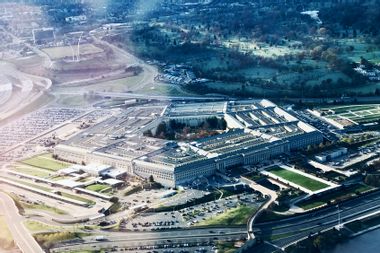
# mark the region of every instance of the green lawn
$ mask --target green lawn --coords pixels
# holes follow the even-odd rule
[[[379,104],[371,104],[367,105],[349,105],[345,106],[325,107],[320,109],[325,110],[329,110],[334,111],[334,115],[329,115],[326,117],[333,119],[337,119],[339,115],[340,116],[345,117],[358,123],[364,123],[373,122],[379,120],[380,118]]]
[[[33,166],[28,166],[24,164],[17,164],[14,169],[14,171],[25,174],[38,177],[45,178],[49,177],[52,173],[52,171],[40,168],[32,167]]]
[[[275,167],[267,171],[279,177],[298,185],[312,191],[317,191],[325,188],[330,186],[326,184],[315,180],[297,173],[289,170],[284,169],[279,167]]]
[[[218,252],[225,253],[232,253],[236,252],[237,248],[234,246],[234,242],[230,242],[218,241],[217,246],[217,248]]]
[[[57,214],[64,215],[68,213],[56,207],[49,206],[43,203],[27,203],[20,200],[19,196],[13,193],[7,193],[13,200],[21,212],[23,208],[24,209],[35,209],[42,210],[50,212]]]
[[[95,202],[91,200],[87,199],[77,195],[71,194],[65,192],[61,192],[61,195],[68,198],[83,202],[88,204],[91,205],[95,204]]]
[[[23,185],[36,189],[48,192],[52,192],[53,191],[52,189],[38,184],[31,181],[15,179],[16,178],[9,178],[7,177],[6,179],[22,185]]]
[[[357,196],[357,193],[362,193],[370,190],[374,188],[366,185],[356,184],[358,185],[353,185],[346,189],[338,190],[340,191],[328,193],[322,196],[315,199],[311,199],[300,202],[296,205],[305,210],[309,210],[313,208],[321,206],[328,203],[328,202],[341,201]]]
[[[20,180],[12,178],[7,178],[8,180],[33,188],[41,190],[48,192],[53,192],[53,189],[28,181],[24,180]],[[64,192],[61,192],[61,196],[71,199],[83,202],[89,204],[87,205],[91,205],[95,204],[95,202],[91,200],[87,199],[77,195],[78,194],[72,194]]]
[[[239,206],[239,207],[229,210],[224,213],[215,216],[205,220],[197,224],[197,226],[203,226],[222,225],[239,225],[246,224],[247,221],[251,215],[255,212],[256,208],[252,207],[244,206]]]
[[[58,243],[62,241],[66,241],[76,239],[81,239],[82,237],[92,235],[88,233],[79,232],[61,231],[59,232],[54,232],[40,233],[34,234],[34,238],[35,238],[37,242],[45,248],[50,248]]]
[[[45,52],[45,53],[49,55],[49,57],[53,60],[55,60],[67,57],[72,57],[73,53],[72,52],[72,48],[68,46],[61,46],[59,47],[55,47],[45,48],[41,50]],[[97,54],[103,52],[103,49],[99,48],[92,44],[81,44],[80,47],[80,55],[86,55]]]
[[[52,171],[57,171],[61,169],[69,167],[70,165],[69,163],[65,163],[65,162],[55,160],[52,158],[43,155],[41,156],[36,156],[23,161],[22,162],[22,163],[36,167],[46,169]]]
[[[52,177],[51,180],[54,181],[58,181],[68,179],[73,177],[67,176],[57,176],[59,175]]]
[[[308,202],[304,204],[301,204],[298,206],[305,210],[309,210],[314,208],[319,207],[325,204],[326,204],[326,202],[317,200],[309,202]]]
[[[346,224],[346,227],[355,232],[359,232],[369,228],[372,227],[376,226],[380,224],[380,215],[376,214],[378,215],[371,216],[362,220],[353,221],[353,222]]]
[[[65,211],[55,207],[50,206],[43,204],[30,204],[22,203],[22,205],[24,208],[37,209],[50,212],[57,214],[64,215],[68,213]]]
[[[103,192],[111,188],[110,186],[101,184],[92,184],[94,185],[90,185],[85,188],[86,189],[92,191],[99,192]]]
[[[24,224],[27,229],[33,232],[40,231],[57,230],[61,230],[63,229],[57,226],[48,225],[48,224],[37,221],[31,220],[27,220],[23,222],[25,223]]]

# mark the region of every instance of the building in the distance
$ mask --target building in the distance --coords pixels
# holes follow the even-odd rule
[[[184,104],[180,103],[175,103],[161,107],[157,106],[128,108],[122,115],[115,116],[89,129],[85,133],[75,137],[62,144],[56,146],[54,153],[61,159],[79,163],[98,163],[112,166],[127,173],[145,178],[153,176],[154,180],[168,187],[173,187],[191,182],[200,177],[206,177],[214,174],[218,171],[222,173],[228,168],[243,165],[250,165],[274,158],[281,154],[305,148],[309,145],[320,144],[323,140],[323,136],[318,130],[300,120],[268,100],[254,100]],[[173,120],[191,126],[195,126],[211,117],[223,118],[227,124],[227,129],[221,133],[213,136],[192,141],[184,142],[170,141],[143,136],[143,131],[150,130],[154,133],[159,123]],[[112,133],[107,133],[105,129],[110,129],[112,123]],[[121,138],[108,138],[116,134]]]
[[[54,42],[55,38],[54,28],[40,28],[38,29],[33,29],[32,32],[34,44],[39,45]]]

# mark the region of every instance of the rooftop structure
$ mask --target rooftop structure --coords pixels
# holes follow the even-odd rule
[[[107,164],[127,173],[146,178],[153,176],[154,180],[166,186],[172,187],[189,182],[199,177],[210,176],[217,171],[224,172],[226,168],[241,165],[254,164],[271,158],[282,153],[304,148],[309,145],[322,143],[322,134],[311,126],[303,122],[268,100],[248,100],[244,101],[236,101],[218,102],[160,105],[141,107],[132,107],[86,130],[86,132],[76,136],[55,148],[55,154],[63,159],[79,163],[92,163]],[[143,136],[145,130],[155,131],[160,123],[174,120],[190,126],[196,126],[201,122],[210,117],[224,118],[227,123],[227,130],[217,135],[192,141],[184,142],[171,141]]]

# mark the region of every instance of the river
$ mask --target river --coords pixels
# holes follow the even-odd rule
[[[380,229],[378,229],[364,234],[360,236],[353,238],[346,242],[338,245],[332,250],[325,253],[355,253],[359,252],[372,253],[379,253],[380,251]]]

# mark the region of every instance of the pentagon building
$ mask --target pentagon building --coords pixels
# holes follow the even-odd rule
[[[244,165],[253,165],[272,158],[284,153],[305,148],[309,145],[320,144],[323,140],[323,136],[318,130],[303,122],[270,101],[264,100],[252,100],[198,103],[189,103],[155,104],[147,106],[138,106],[125,109],[68,140],[56,146],[54,152],[60,159],[78,163],[96,163],[108,165],[123,170],[128,174],[146,178],[153,176],[154,180],[168,187],[173,187],[190,182],[197,178],[210,176],[218,171],[222,173],[229,167]],[[172,120],[191,126],[195,126],[211,117],[223,118],[227,124],[227,129],[216,135],[187,142],[166,140],[144,136],[143,133],[147,131],[154,133],[160,123]]]

